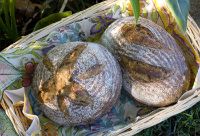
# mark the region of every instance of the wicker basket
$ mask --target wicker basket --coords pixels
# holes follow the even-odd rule
[[[133,135],[145,129],[155,125],[171,117],[188,109],[200,101],[200,86],[198,85],[200,81],[200,79],[196,79],[197,84],[194,89],[189,91],[184,94],[176,104],[162,109],[156,110],[149,114],[141,118],[140,118],[136,121],[125,126],[125,127],[121,128],[116,131],[115,131],[110,135]],[[68,24],[88,18],[90,18],[101,14],[107,12],[107,10],[111,8],[110,7],[116,3],[116,0],[109,0],[95,5],[85,10],[63,19],[62,20],[30,34],[24,37],[15,43],[11,45],[7,48],[4,50],[7,50],[18,47],[22,47],[29,44],[30,43],[38,40],[45,36],[57,28],[58,28],[64,25]],[[26,120],[22,120],[22,119],[24,115],[22,111],[22,107],[23,103],[13,106],[12,107],[12,103],[6,95],[4,95],[2,103],[1,103],[7,114],[14,125],[14,126],[16,130],[19,135],[31,135],[27,130],[30,126],[30,122],[31,118]],[[187,32],[187,36],[188,36],[191,43],[195,50],[198,52],[200,51],[200,30],[193,19],[189,16]]]

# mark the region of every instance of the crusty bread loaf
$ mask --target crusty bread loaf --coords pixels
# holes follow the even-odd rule
[[[43,59],[38,65],[35,71],[32,86],[35,93],[41,106],[40,107],[46,116],[55,122],[61,125],[68,125],[70,126],[87,124],[93,122],[111,109],[113,105],[117,100],[120,94],[121,86],[121,71],[119,65],[115,59],[107,49],[102,46],[98,44],[93,43],[77,42],[73,42],[63,45],[59,45],[51,50]]]
[[[135,25],[134,17],[126,17],[118,20],[109,26],[102,36],[101,40],[101,44],[108,48],[114,55],[118,60],[120,64],[123,69],[123,87],[137,100],[142,103],[152,106],[165,106],[173,103],[177,101],[178,99],[188,87],[190,79],[190,73],[186,63],[182,52],[180,48],[176,43],[174,39],[162,28],[149,20],[141,18],[140,19],[137,25]]]

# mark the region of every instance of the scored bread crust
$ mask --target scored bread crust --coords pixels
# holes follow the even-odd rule
[[[32,84],[33,89],[36,96],[40,104],[40,108],[47,117],[53,121],[61,125],[65,125],[72,126],[88,124],[93,122],[100,117],[110,110],[117,100],[120,94],[121,87],[122,83],[121,70],[118,63],[112,55],[107,49],[100,45],[95,43],[77,42],[73,42],[62,45],[58,45],[50,51],[38,65],[35,71]],[[76,48],[82,52],[74,53]],[[68,55],[68,58],[65,57]],[[76,57],[76,59],[72,58]]]
[[[177,101],[178,99],[188,88],[190,80],[190,71],[186,63],[186,61],[180,47],[177,44],[171,35],[170,35],[162,28],[148,19],[140,18],[137,25],[135,25],[135,21],[133,17],[125,17],[117,20],[108,27],[104,33],[101,38],[101,44],[108,48],[118,60],[122,68],[123,72],[123,86],[134,98],[140,102],[148,105],[157,107],[166,106],[173,103]]]

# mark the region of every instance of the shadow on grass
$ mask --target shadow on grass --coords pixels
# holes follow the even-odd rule
[[[200,136],[200,102],[194,106],[186,111],[181,113],[176,116],[174,116],[163,122],[150,128],[144,130],[135,136]]]

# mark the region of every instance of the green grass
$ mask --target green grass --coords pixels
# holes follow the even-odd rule
[[[200,136],[200,103],[199,103],[194,106],[186,111],[181,113],[176,116],[174,116],[163,122],[150,128],[144,130],[136,135],[137,136]]]

